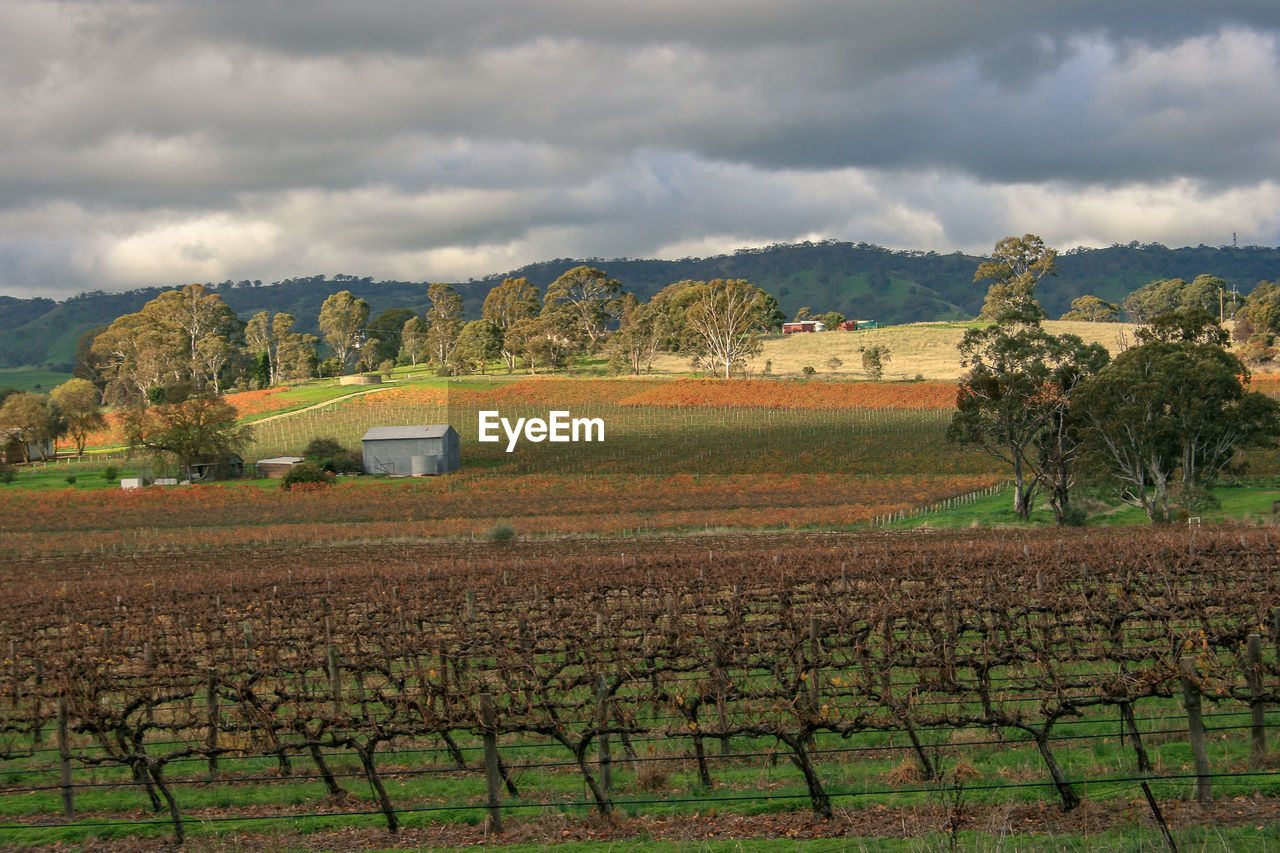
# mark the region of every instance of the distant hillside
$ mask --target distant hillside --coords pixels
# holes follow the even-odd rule
[[[788,316],[804,305],[816,312],[835,310],[853,318],[874,319],[884,324],[971,318],[980,310],[987,285],[971,280],[981,258],[963,254],[892,250],[872,245],[830,241],[741,250],[731,255],[670,261],[629,259],[557,259],[454,286],[463,295],[468,318],[478,317],[485,294],[506,276],[524,276],[542,289],[566,270],[584,263],[599,267],[644,299],[675,281],[742,277],[776,296]],[[1037,295],[1051,318],[1061,315],[1075,298],[1088,292],[1115,302],[1152,280],[1177,277],[1189,280],[1202,273],[1216,274],[1246,294],[1261,280],[1280,279],[1280,249],[1268,247],[1180,248],[1136,244],[1068,251],[1059,258],[1059,276],[1041,282]],[[79,334],[137,309],[162,292],[182,285],[141,289],[123,293],[88,292],[61,302],[0,296],[0,367],[36,366],[69,368]],[[297,330],[314,332],[321,304],[330,294],[345,289],[371,302],[373,317],[391,307],[425,308],[428,282],[373,281],[370,277],[316,275],[267,284],[246,281],[211,284],[243,321],[259,311],[292,313],[298,320]]]

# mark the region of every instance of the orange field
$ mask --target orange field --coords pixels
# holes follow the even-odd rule
[[[327,542],[449,536],[481,536],[499,522],[509,523],[520,535],[618,534],[640,530],[683,530],[713,527],[790,528],[863,524],[992,487],[1002,478],[989,475],[949,475],[874,480],[824,474],[627,476],[504,475],[464,474],[424,480],[348,481],[333,487],[313,487],[282,491],[241,484],[119,490],[0,491],[0,550],[11,552],[74,552],[92,549],[227,544]]]

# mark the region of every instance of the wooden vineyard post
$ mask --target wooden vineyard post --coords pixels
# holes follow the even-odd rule
[[[821,698],[821,689],[819,683],[819,674],[821,658],[821,649],[819,637],[819,630],[817,617],[811,615],[808,626],[810,646],[809,681],[810,700],[813,712],[816,714],[820,706]]]
[[[70,820],[75,818],[74,797],[71,775],[71,759],[69,737],[69,716],[65,697],[59,696],[57,702],[57,731],[60,773],[60,786],[64,817]]]
[[[495,834],[501,834],[503,830],[501,811],[501,799],[502,777],[497,746],[497,717],[492,695],[483,692],[480,696],[480,704],[483,729],[483,747],[487,788],[487,799],[489,830]]]
[[[210,782],[216,780],[219,771],[217,750],[219,742],[219,731],[220,715],[217,690],[217,679],[215,674],[211,672],[208,677],[206,698],[207,726],[208,772]]]
[[[1276,658],[1280,662],[1280,609],[1277,609],[1272,612],[1272,622],[1271,631],[1275,649]]]
[[[1258,699],[1262,692],[1261,648],[1262,644],[1262,637],[1257,633],[1248,635],[1247,648],[1248,670],[1248,680],[1251,696],[1251,751],[1250,762],[1253,767],[1258,768],[1262,766],[1266,756],[1265,717],[1265,704]]]
[[[612,766],[610,736],[602,732],[598,737],[600,776],[600,786],[606,801],[611,800],[612,790]],[[605,674],[598,674],[596,680],[596,689],[598,700],[598,706],[599,724],[602,728],[608,726],[610,713],[610,701],[607,682]]]
[[[728,691],[729,679],[717,660],[713,665],[714,678],[716,686],[716,698],[718,722],[721,733],[720,744],[721,755],[727,755],[732,752],[731,739],[727,734],[722,734],[728,731],[728,721],[726,709],[726,699]]]
[[[332,618],[326,615],[325,624],[325,631],[327,651],[327,670],[333,702],[333,711],[335,718],[340,717],[342,712],[342,702],[339,659],[338,650],[332,639]]]
[[[1202,716],[1200,693],[1195,684],[1195,657],[1186,656],[1179,659],[1183,698],[1188,718],[1189,732],[1197,781],[1197,800],[1204,807],[1212,802],[1210,770],[1207,752],[1207,739]]]
[[[41,691],[43,684],[43,662],[39,657],[33,661],[34,671],[34,682],[33,699],[34,705],[33,716],[32,745],[37,748],[43,746],[43,733],[42,700]]]
[[[13,679],[11,686],[10,703],[14,710],[18,709],[20,698],[20,685],[18,679]],[[16,641],[10,639],[8,650],[8,659],[13,662],[15,669],[18,663],[18,649]]]

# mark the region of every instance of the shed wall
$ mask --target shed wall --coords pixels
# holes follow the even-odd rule
[[[413,457],[429,457],[440,461],[431,465],[428,470],[446,473],[458,470],[460,463],[460,453],[456,433],[451,432],[440,438],[394,439],[366,439],[362,443],[363,466],[365,471],[372,474],[389,474],[409,476],[414,473]]]

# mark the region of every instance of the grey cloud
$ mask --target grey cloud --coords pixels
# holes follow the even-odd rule
[[[1068,206],[1103,193],[1189,180],[1195,193],[1169,196],[1171,205],[1243,191],[1258,206],[1268,195],[1247,193],[1280,169],[1280,4],[1261,2],[990,0],[984,3],[713,0],[620,4],[546,0],[537,3],[230,0],[214,3],[8,1],[0,11],[0,215],[13,226],[0,242],[0,291],[41,278],[143,284],[139,276],[226,271],[257,279],[297,263],[333,262],[350,271],[379,273],[358,263],[460,270],[476,275],[494,271],[477,265],[573,254],[635,256],[682,247],[771,242],[815,234],[941,249],[979,247],[1036,223],[1008,222],[1013,187],[1036,186]],[[1253,239],[1274,240],[1273,220],[1260,211]],[[1066,234],[1088,231],[1069,214],[1056,214]],[[78,212],[65,222],[41,214],[57,206]]]

